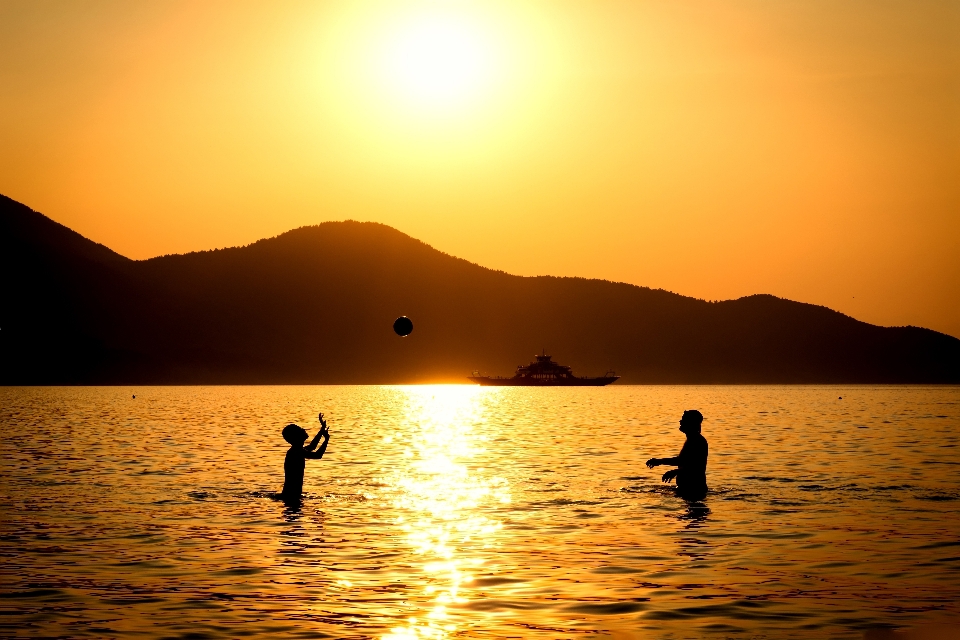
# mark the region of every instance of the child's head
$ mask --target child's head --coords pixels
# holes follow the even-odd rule
[[[307,431],[295,424],[288,424],[282,431],[283,438],[290,444],[295,446],[303,444],[308,437]]]
[[[683,414],[680,423],[680,431],[686,434],[699,434],[701,430],[701,426],[703,419],[701,412],[697,410],[686,410]]]

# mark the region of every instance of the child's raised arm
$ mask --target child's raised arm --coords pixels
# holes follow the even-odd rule
[[[323,435],[326,430],[327,426],[323,416],[323,412],[320,412],[318,418],[321,425],[321,429],[317,433],[313,439],[308,446],[304,447],[305,451],[309,452],[314,450],[319,442],[320,439]]]
[[[324,440],[318,451],[314,452],[305,451],[305,457],[309,459],[318,459],[322,458],[329,442],[330,436],[325,424],[317,435],[318,439],[322,434]]]
[[[321,459],[328,445],[330,435],[322,411],[318,417],[321,427],[309,445],[304,448],[305,457],[311,459]],[[318,451],[313,452],[322,436],[323,443]]]

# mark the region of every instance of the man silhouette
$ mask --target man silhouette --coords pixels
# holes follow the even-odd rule
[[[687,410],[682,415],[679,430],[686,435],[686,440],[679,454],[672,458],[652,458],[646,462],[647,467],[651,468],[661,465],[677,466],[677,468],[666,472],[662,477],[662,482],[669,482],[675,478],[677,483],[677,493],[686,499],[702,499],[707,491],[706,478],[705,474],[708,454],[708,444],[706,440],[701,434],[702,414],[697,410]]]

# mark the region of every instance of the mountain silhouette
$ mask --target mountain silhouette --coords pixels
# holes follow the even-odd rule
[[[543,347],[580,375],[596,375],[613,368],[625,383],[960,383],[960,339],[917,327],[877,327],[826,308],[762,295],[715,303],[628,284],[578,278],[522,277],[488,269],[443,253],[388,226],[376,223],[332,222],[301,228],[247,246],[134,261],[88,239],[13,200],[0,195],[0,249],[6,284],[0,310],[0,384],[384,383],[462,381],[473,369],[506,376]],[[391,326],[401,314],[415,321],[412,336],[399,338]]]

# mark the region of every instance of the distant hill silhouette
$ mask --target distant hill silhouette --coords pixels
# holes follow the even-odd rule
[[[0,384],[186,383],[366,383],[462,381],[473,369],[506,376],[543,348],[581,375],[596,375],[613,368],[626,383],[960,383],[960,339],[913,326],[885,328],[864,323],[827,308],[761,295],[714,303],[627,284],[577,278],[521,277],[490,270],[438,251],[385,225],[347,221],[302,228],[243,247],[132,261],[20,204],[0,195],[0,248],[5,284],[0,311]],[[395,336],[391,323],[402,314],[414,319],[415,329],[409,338]]]

